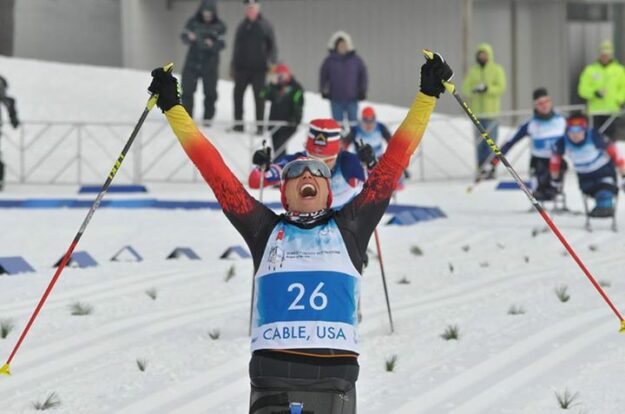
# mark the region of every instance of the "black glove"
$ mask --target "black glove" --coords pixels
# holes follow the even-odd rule
[[[321,95],[323,99],[325,99],[330,100],[330,96],[329,92],[322,92]]]
[[[358,100],[365,100],[366,98],[366,92],[364,91],[360,91],[358,94]]]
[[[148,88],[148,91],[153,94],[158,94],[157,106],[164,112],[181,103],[180,96],[181,95],[180,86],[176,78],[171,73],[167,72],[161,67],[153,70],[151,74],[153,78],[152,82]]]
[[[266,147],[255,151],[253,155],[253,161],[252,159],[253,164],[257,165],[261,170],[266,171],[269,169],[271,162],[271,147]]]
[[[369,170],[373,168],[377,164],[377,160],[374,152],[372,147],[368,144],[360,143],[356,142],[357,155],[360,160]]]
[[[485,93],[488,89],[488,86],[485,84],[480,84],[478,85],[472,89],[472,92],[477,94],[481,94]]]
[[[444,81],[448,81],[453,77],[453,72],[449,66],[444,60],[440,54],[434,53],[433,58],[426,61],[426,63],[421,66],[421,70],[420,91],[427,95],[438,98],[445,90],[445,86],[441,83]]]
[[[604,94],[602,90],[598,90],[594,92],[594,95],[598,98],[600,99],[604,98]]]

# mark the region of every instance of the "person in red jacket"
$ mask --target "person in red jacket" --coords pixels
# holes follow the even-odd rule
[[[439,54],[422,66],[420,89],[404,120],[395,133],[386,152],[369,176],[362,191],[339,210],[331,209],[330,169],[323,161],[314,159],[297,159],[285,165],[281,174],[282,202],[286,212],[277,214],[251,196],[226,165],[216,148],[206,139],[180,104],[176,79],[161,68],[152,72],[154,78],[149,90],[159,96],[157,104],[164,112],[170,125],[185,151],[213,191],[226,216],[246,242],[252,253],[255,272],[251,345],[252,355],[249,366],[251,389],[249,413],[266,414],[304,408],[308,412],[331,414],[352,414],[356,412],[356,382],[359,371],[358,359],[357,306],[363,260],[370,237],[385,212],[398,180],[420,142],[439,95],[444,92],[442,81],[451,79],[452,71]]]

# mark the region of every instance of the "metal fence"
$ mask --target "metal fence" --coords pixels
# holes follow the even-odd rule
[[[1,155],[5,165],[5,182],[25,184],[97,184],[104,180],[133,128],[134,123],[88,122],[51,122],[25,121],[16,131],[5,127],[0,140]],[[412,177],[421,181],[444,180],[459,178],[472,178],[476,173],[474,128],[466,118],[444,116],[433,114],[425,136],[409,167]],[[202,180],[197,171],[190,162],[164,121],[146,121],[115,180],[120,183],[192,183]],[[270,144],[269,134],[274,129],[285,124],[281,122],[269,122],[263,136],[256,136],[256,122],[245,123],[246,130],[251,132],[243,135],[226,132],[231,123],[216,122],[210,127],[200,127],[216,147],[235,174],[242,180],[249,174],[252,152],[261,146],[261,142],[266,138]],[[498,115],[500,125],[498,142],[502,144],[511,136],[521,119],[531,116],[532,110],[505,111]],[[523,173],[527,172],[528,144],[527,140],[510,153],[509,160]],[[289,144],[289,150],[301,149],[306,136],[306,127],[301,125]],[[585,109],[579,105],[557,108],[563,112]],[[385,122],[391,131],[399,125],[400,119]]]

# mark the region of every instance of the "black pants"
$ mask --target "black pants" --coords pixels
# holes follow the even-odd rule
[[[269,351],[256,351],[250,360],[249,369],[251,383],[250,406],[249,414],[284,414],[289,413],[289,403],[303,403],[304,414],[356,414],[356,392],[355,383],[358,377],[359,367],[356,358],[324,358],[302,357],[295,355],[281,354]]]
[[[235,70],[234,101],[234,117],[235,121],[241,121],[243,118],[243,99],[245,91],[248,85],[252,85],[255,100],[256,118],[257,122],[262,122],[264,114],[264,101],[260,96],[260,90],[264,87],[266,80],[266,71],[253,71]]]
[[[610,162],[596,171],[591,173],[583,174],[577,174],[579,186],[583,194],[593,197],[601,190],[607,190],[617,195],[618,191],[616,169],[613,163]]]
[[[272,141],[274,152],[274,159],[277,159],[286,154],[286,145],[288,141],[296,131],[298,127],[284,126],[276,129],[272,134]]]
[[[215,113],[215,103],[218,97],[217,91],[218,69],[219,60],[215,59],[210,59],[200,63],[192,61],[187,62],[183,70],[181,86],[182,88],[182,95],[181,99],[183,105],[191,117],[193,117],[194,101],[194,94],[196,90],[198,79],[202,78],[202,83],[204,95],[204,110],[203,119],[209,120],[213,118]]]

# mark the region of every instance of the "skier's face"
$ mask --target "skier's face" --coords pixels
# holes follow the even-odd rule
[[[551,98],[547,96],[544,96],[534,101],[534,106],[539,115],[546,115],[550,113],[552,109],[552,103]]]
[[[202,13],[203,20],[206,22],[211,22],[213,19],[213,15],[212,11],[208,10],[203,10]]]
[[[570,128],[567,132],[569,139],[574,143],[579,143],[583,141],[585,137],[586,130],[582,128],[576,127],[572,128]]]
[[[290,179],[286,182],[285,195],[287,202],[290,211],[302,213],[312,213],[326,208],[329,194],[328,184],[328,180],[322,177],[315,177],[307,170],[299,177]]]

